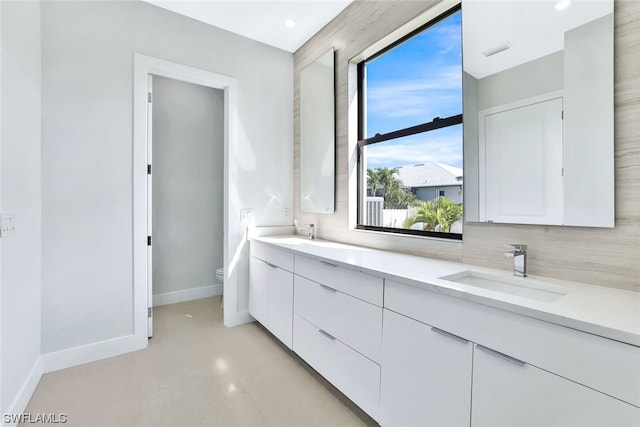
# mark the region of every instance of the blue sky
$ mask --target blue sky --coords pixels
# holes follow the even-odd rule
[[[461,13],[457,12],[434,26],[382,55],[367,63],[367,137],[427,122],[436,117],[446,117],[462,113],[461,31]],[[451,127],[373,145],[367,147],[368,168],[391,167],[419,163],[426,161],[436,161],[462,168],[462,125]]]

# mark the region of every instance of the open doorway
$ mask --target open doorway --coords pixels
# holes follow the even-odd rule
[[[153,120],[147,120],[150,109],[148,100],[149,76],[159,76],[221,90],[224,94],[223,198],[220,202],[223,210],[223,227],[224,309],[224,325],[231,326],[240,323],[243,319],[237,308],[237,273],[232,265],[237,248],[237,236],[229,231],[238,228],[239,220],[229,213],[238,211],[230,201],[231,188],[238,179],[237,167],[232,159],[236,158],[238,136],[236,115],[238,84],[235,78],[188,66],[135,53],[134,58],[134,126],[133,163],[133,269],[134,318],[133,333],[136,346],[145,347],[149,335],[150,317],[153,301],[153,287],[149,286],[153,271],[152,253],[149,248],[149,234],[148,220],[150,215],[147,209],[148,201],[148,194],[154,187],[147,188],[149,175],[147,137],[153,130],[149,124]]]
[[[147,154],[148,165],[147,190],[147,225],[150,238],[148,242],[148,284],[152,307],[197,299],[222,294],[222,285],[217,278],[216,271],[223,268],[223,197],[224,161],[224,90],[160,76],[149,75]],[[153,307],[149,312],[149,337],[153,336]]]

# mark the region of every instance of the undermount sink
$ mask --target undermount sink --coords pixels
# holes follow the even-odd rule
[[[528,278],[516,277],[505,277],[472,271],[464,271],[462,272],[440,277],[440,279],[508,294],[545,302],[552,302],[556,301],[568,293],[569,290],[560,286],[539,282]]]

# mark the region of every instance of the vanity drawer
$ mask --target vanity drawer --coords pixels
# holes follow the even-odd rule
[[[378,277],[339,266],[335,264],[314,259],[296,254],[295,259],[295,274],[325,285],[337,290],[381,307],[383,302],[383,279]]]
[[[288,271],[293,272],[294,268],[294,257],[293,253],[286,251],[265,243],[257,241],[250,241],[250,255],[271,264]]]
[[[293,350],[313,368],[374,419],[378,420],[380,377],[380,366],[349,347],[337,339],[329,336],[319,328],[296,314],[294,314],[293,341]]]
[[[294,312],[379,364],[381,356],[382,334],[382,308],[296,275],[294,279]]]
[[[504,352],[533,365],[592,388],[636,406],[640,406],[640,348],[635,346],[551,323],[504,311],[487,307],[486,312],[487,324],[493,324],[493,333],[488,333],[481,338],[496,350],[499,342]]]
[[[385,283],[385,307],[399,313],[444,330],[522,361],[607,394],[634,405],[640,406],[640,348],[634,346],[518,314],[430,291],[417,287],[390,281]]]

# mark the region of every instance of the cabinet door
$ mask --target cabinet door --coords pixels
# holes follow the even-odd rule
[[[472,426],[507,426],[511,427],[522,426],[640,426],[640,408],[631,405],[556,375],[477,345],[474,351],[473,374],[473,389]]]
[[[382,426],[468,426],[470,422],[472,363],[473,348],[471,343],[465,340],[388,310],[384,310],[383,331],[383,358],[382,364],[380,418]]]
[[[268,323],[267,328],[281,341],[290,348],[292,347],[292,330],[293,326],[292,322],[293,314],[293,273],[287,271],[280,268],[275,268],[267,266],[270,270],[269,273],[268,296]]]
[[[250,257],[250,268],[249,311],[252,316],[265,327],[268,326],[268,286],[271,267],[261,260],[254,257]]]

